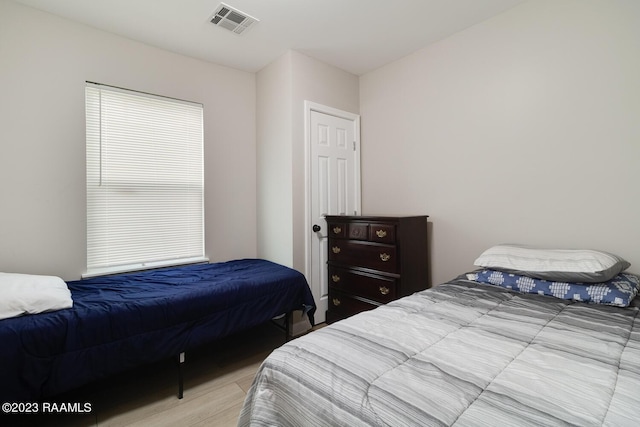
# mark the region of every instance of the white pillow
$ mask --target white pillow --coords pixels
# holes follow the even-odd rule
[[[0,273],[0,319],[14,317],[26,314],[34,314],[68,308],[72,307],[73,303],[70,292],[66,284],[61,278],[53,276],[34,275],[11,273]]]
[[[610,280],[629,267],[630,263],[618,256],[606,252],[591,250],[541,249],[518,245],[498,245],[487,250],[474,262],[476,266],[498,270],[541,279],[562,282],[601,283]]]

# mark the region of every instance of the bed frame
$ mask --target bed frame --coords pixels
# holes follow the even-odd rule
[[[183,373],[186,353],[207,343],[278,318],[288,341],[290,337],[289,314],[294,310],[304,310],[312,323],[315,306],[311,292],[304,276],[299,272],[281,265],[258,259],[245,259],[222,263],[194,265],[87,279],[68,283],[74,304],[73,308],[52,312],[0,320],[0,398],[4,401],[35,401],[62,393],[93,381],[145,364],[172,358],[178,359],[178,397],[182,398],[184,391]]]

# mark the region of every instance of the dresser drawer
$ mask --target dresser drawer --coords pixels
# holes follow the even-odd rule
[[[383,243],[387,243],[392,244],[396,242],[396,232],[395,225],[391,224],[369,224],[369,241]]]
[[[330,236],[338,238],[346,238],[354,240],[366,240],[374,242],[394,244],[396,241],[396,228],[394,224],[380,224],[359,222],[347,223],[349,224],[339,223],[335,223],[329,224]]]
[[[329,290],[328,311],[335,314],[339,317],[347,317],[363,311],[374,309],[378,307],[378,305],[366,302],[353,297],[330,288]]]
[[[329,286],[342,292],[353,294],[382,303],[387,303],[397,298],[397,278],[386,277],[330,266],[329,269]]]
[[[348,240],[337,240],[329,239],[329,260],[339,264],[363,267],[391,273],[398,273],[398,268],[397,251],[395,246]]]
[[[357,223],[352,223],[348,224],[348,232],[347,236],[349,239],[360,240],[367,240],[369,237],[369,224],[365,223],[359,223],[355,222]]]

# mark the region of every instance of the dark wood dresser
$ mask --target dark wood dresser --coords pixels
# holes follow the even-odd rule
[[[328,262],[329,298],[326,318],[328,324],[363,311],[373,309],[380,305],[429,287],[428,274],[427,216],[396,217],[380,216],[327,216],[328,234]]]

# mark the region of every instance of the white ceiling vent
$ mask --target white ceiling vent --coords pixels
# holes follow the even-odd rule
[[[211,20],[213,24],[238,34],[242,34],[259,21],[259,20],[247,14],[229,6],[223,3],[221,3],[217,8]]]

